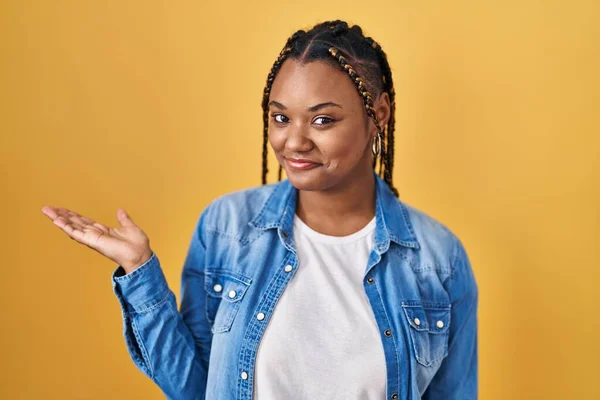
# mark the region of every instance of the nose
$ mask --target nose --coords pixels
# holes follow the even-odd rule
[[[303,152],[310,151],[314,147],[314,143],[310,140],[309,133],[307,127],[302,124],[294,124],[287,129],[287,135],[285,145],[286,150],[289,152]]]

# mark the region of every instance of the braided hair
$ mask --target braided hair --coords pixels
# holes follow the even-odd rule
[[[262,184],[267,184],[268,164],[267,158],[268,148],[269,98],[273,82],[284,61],[289,58],[305,63],[316,61],[326,62],[346,72],[355,85],[364,105],[368,117],[373,121],[381,138],[381,153],[379,167],[379,173],[397,198],[399,193],[393,185],[392,179],[394,155],[395,97],[391,70],[385,53],[379,44],[373,39],[364,35],[360,26],[356,25],[349,27],[345,21],[335,20],[316,24],[310,31],[298,30],[288,39],[268,74],[262,100],[263,122]],[[388,94],[390,101],[390,117],[384,128],[380,125],[373,106],[373,99],[384,92]],[[280,164],[278,175],[279,182],[282,176],[282,167]],[[372,166],[376,169],[376,158]]]

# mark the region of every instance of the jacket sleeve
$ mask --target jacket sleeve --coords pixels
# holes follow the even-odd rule
[[[114,272],[112,277],[113,289],[121,307],[123,320],[123,332],[130,357],[138,368],[158,385],[168,399],[177,400],[199,400],[205,398],[207,374],[212,335],[205,311],[204,269],[205,255],[205,247],[202,237],[202,215],[195,228],[184,264],[181,279],[181,307],[178,312],[175,295],[168,286],[157,255],[153,253],[149,260],[127,275],[120,265]]]
[[[478,329],[477,325],[478,297],[478,287],[471,266],[470,261],[462,244],[457,237],[453,253],[454,267],[450,285],[451,309],[451,320],[449,332],[448,353],[423,395],[422,400],[435,400],[439,399],[450,400],[458,399],[465,400],[478,399]]]

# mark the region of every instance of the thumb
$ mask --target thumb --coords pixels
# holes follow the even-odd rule
[[[124,209],[119,208],[117,211],[117,219],[121,227],[126,227],[135,226],[135,224],[133,221]]]

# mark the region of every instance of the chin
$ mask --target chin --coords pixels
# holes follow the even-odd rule
[[[293,187],[299,190],[312,191],[320,191],[325,190],[331,187],[332,183],[321,174],[319,173],[310,173],[315,171],[291,171],[289,174],[287,170],[286,172],[287,178]]]

